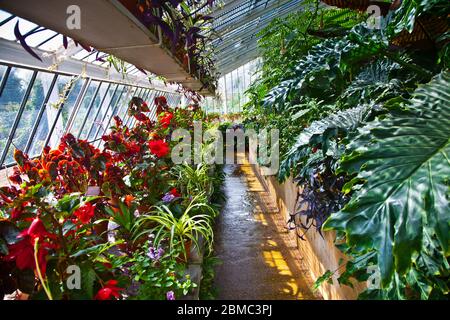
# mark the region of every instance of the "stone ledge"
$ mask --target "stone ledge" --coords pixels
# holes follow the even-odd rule
[[[314,230],[308,231],[305,236],[305,240],[299,239],[296,235],[295,230],[289,232],[296,238],[298,248],[314,282],[328,270],[337,270],[339,266],[339,259],[347,260],[349,259],[334,246],[335,232],[323,232],[323,238]],[[255,172],[277,203],[279,211],[278,214],[282,214],[286,220],[289,218],[289,213],[293,211],[295,207],[297,194],[299,188],[294,182],[292,177],[282,184],[278,182],[275,176],[265,176],[261,167],[253,164]],[[357,299],[359,293],[366,288],[365,284],[354,282],[354,289],[348,286],[340,285],[337,280],[339,273],[337,272],[332,278],[333,284],[323,283],[318,290],[324,299],[333,300],[353,300]]]

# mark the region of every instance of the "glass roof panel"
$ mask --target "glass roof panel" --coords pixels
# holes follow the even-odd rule
[[[60,48],[63,42],[63,36],[61,35],[57,35],[57,36],[48,41],[39,48],[46,51],[50,51],[52,52]]]
[[[244,64],[258,55],[257,38],[257,33],[270,23],[272,19],[285,16],[297,10],[301,10],[302,0],[231,0],[219,2],[215,7],[211,15],[215,17],[213,24],[216,36],[213,39],[212,43],[216,48],[216,56],[217,66],[219,73],[227,73]]]

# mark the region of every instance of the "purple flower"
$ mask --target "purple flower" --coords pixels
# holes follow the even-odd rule
[[[129,287],[127,288],[126,289],[126,294],[129,296],[137,296],[139,292],[140,287],[140,283],[136,281],[132,281]]]
[[[162,256],[164,254],[164,250],[162,248],[158,248],[157,251],[154,247],[150,247],[147,255],[150,259],[155,260],[159,260]]]
[[[168,300],[175,300],[175,295],[173,291],[168,291],[166,294],[167,301]]]
[[[175,199],[176,198],[173,194],[169,193],[167,193],[163,196],[162,201],[165,203],[169,203]]]

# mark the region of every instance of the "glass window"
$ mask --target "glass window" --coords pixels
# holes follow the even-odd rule
[[[4,163],[9,164],[14,162],[13,154],[15,148],[25,151],[25,149],[33,127],[38,116],[39,112],[51,85],[54,75],[46,72],[39,72],[36,78],[26,104],[20,120],[14,134],[12,145],[10,147]]]
[[[107,91],[109,91],[110,87],[111,86],[107,83],[102,83],[95,97],[95,101],[91,101],[89,112],[85,121],[84,125],[81,130],[80,139],[87,139],[90,129],[94,122],[97,114],[98,113],[102,106],[103,98],[106,97]]]
[[[111,84],[107,93],[103,100],[102,105],[98,108],[97,115],[94,121],[89,125],[90,127],[88,135],[88,142],[94,140],[97,132],[101,126],[101,124],[107,113],[111,108],[111,106],[117,98],[120,93],[119,88],[120,86],[116,84]]]
[[[97,131],[93,140],[100,138],[102,134],[106,131],[107,127],[109,124],[114,112],[117,111],[117,107],[119,103],[118,99],[122,99],[123,95],[125,94],[125,90],[123,85],[119,85],[119,86],[110,104],[108,109],[104,115],[100,125],[97,129]]]
[[[98,138],[99,137],[100,137],[108,132],[110,127],[112,124],[112,118],[117,115],[122,119],[123,119],[124,111],[126,111],[128,106],[128,102],[134,94],[136,91],[136,87],[126,86],[124,91],[115,107],[110,115],[110,116],[105,119],[106,123],[103,130],[100,130]],[[103,141],[99,139],[97,146],[97,147],[101,147],[103,145]]]
[[[225,94],[224,81],[224,77],[220,77],[218,81],[217,93],[219,97],[218,97],[220,104],[221,108],[220,112],[224,113],[225,107]]]
[[[83,97],[79,107],[74,118],[72,125],[69,131],[74,135],[78,135],[79,131],[82,129],[85,118],[87,115],[91,102],[94,103],[97,101],[92,101],[98,97],[97,90],[100,84],[98,81],[91,81],[88,88],[85,93]]]
[[[138,88],[136,87],[128,87],[127,90],[127,94],[123,96],[119,104],[117,113],[114,115],[118,115],[122,120],[125,118],[126,112],[128,108],[128,103],[132,97],[136,94]]]
[[[63,43],[63,37],[62,35],[58,35],[39,47],[40,49],[48,51],[54,51],[61,47]],[[43,40],[45,40],[44,38]]]
[[[23,35],[25,34],[36,27],[37,25],[31,22],[21,18],[16,17],[0,27],[0,37],[3,38],[8,39],[6,40],[16,41],[14,30],[16,23],[19,22],[19,29],[21,34]]]
[[[4,65],[0,65],[0,84],[3,80],[3,78],[7,69],[8,68]]]
[[[232,100],[233,96],[232,92],[231,73],[229,73],[225,76],[226,88],[226,100],[227,112],[229,113],[233,112],[232,105]]]
[[[133,117],[130,117],[128,114],[128,107],[129,101],[126,102],[127,107],[125,111],[125,113],[122,119],[123,119],[125,125],[128,127]],[[142,88],[138,88],[136,92],[133,96],[134,97],[139,97],[143,99],[145,95],[146,91],[146,89]],[[130,99],[128,100],[131,100],[131,96]]]
[[[25,94],[33,73],[31,70],[16,68],[12,68],[0,98],[0,155],[3,153],[11,130]]]
[[[29,154],[33,157],[39,155],[44,147],[48,137],[49,137],[49,146],[56,146],[63,134],[81,88],[83,82],[78,78],[74,78],[67,76],[59,76],[56,84],[53,89],[48,102],[39,123],[38,128],[32,142]],[[67,100],[63,101],[63,96],[67,96]]]

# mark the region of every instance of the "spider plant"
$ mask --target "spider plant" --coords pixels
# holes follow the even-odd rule
[[[200,193],[204,193],[208,200],[214,191],[214,186],[213,182],[214,178],[209,175],[209,166],[203,163],[202,163],[194,167],[193,167],[188,164],[184,164],[175,166],[172,170],[172,174],[177,181],[178,186],[179,186],[183,193],[195,196],[199,195]]]
[[[147,215],[141,217],[139,223],[142,231],[135,237],[138,238],[145,234],[152,233],[155,235],[154,242],[154,246],[158,247],[163,240],[167,240],[171,251],[175,249],[180,249],[185,258],[187,257],[187,244],[190,242],[198,248],[200,248],[199,243],[199,236],[203,237],[208,251],[210,252],[212,248],[213,239],[212,218],[216,215],[216,211],[211,206],[204,202],[198,200],[205,195],[201,194],[193,198],[181,216],[177,217],[166,205],[157,206]],[[149,229],[144,227],[150,225],[156,225]],[[200,213],[192,213],[195,211]]]

